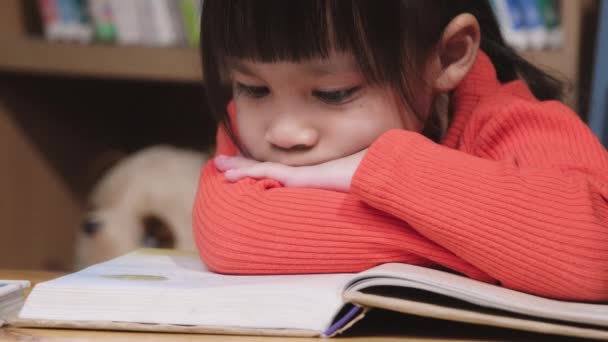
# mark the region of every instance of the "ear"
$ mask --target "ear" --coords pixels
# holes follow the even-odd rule
[[[439,69],[433,85],[436,92],[444,93],[452,90],[457,87],[471,69],[475,61],[479,49],[481,36],[479,24],[476,18],[472,14],[465,13],[457,16],[449,23],[444,31],[438,46],[436,58]]]

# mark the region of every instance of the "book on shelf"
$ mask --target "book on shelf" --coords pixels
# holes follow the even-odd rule
[[[45,37],[49,40],[57,41],[87,43],[95,42],[106,43],[115,43],[120,45],[167,46],[197,46],[200,27],[200,16],[202,9],[202,0],[37,0],[38,7]]]
[[[608,339],[608,305],[568,302],[539,297],[476,281],[453,273],[411,265],[394,263],[381,265],[356,274],[329,274],[242,276],[217,274],[207,270],[195,252],[157,249],[142,249],[59,278],[38,284],[34,287],[20,311],[7,315],[9,324],[26,327],[51,327],[91,329],[296,336],[335,336],[365,317],[369,310],[383,309],[404,313],[403,320],[407,325],[408,314],[444,320],[493,326],[549,334]]]
[[[200,19],[202,8],[202,1],[194,0],[180,0],[179,3],[180,11],[183,21],[183,31],[184,31],[187,43],[190,46],[197,46],[198,44],[200,32]]]
[[[507,43],[511,46],[518,50],[529,50],[556,49],[562,47],[563,39],[561,20],[561,0],[489,0],[496,16],[502,33]]]
[[[110,0],[89,0],[89,4],[88,4],[92,22],[95,40],[105,43],[110,43],[116,41],[117,31],[114,19],[113,9]]]
[[[200,22],[203,0],[37,0],[46,38],[53,40],[87,43],[92,41],[103,42],[116,42],[122,45],[168,46],[197,46],[200,33]],[[556,49],[562,47],[563,39],[561,16],[561,0],[489,0],[495,13],[502,32],[508,44],[519,50]]]

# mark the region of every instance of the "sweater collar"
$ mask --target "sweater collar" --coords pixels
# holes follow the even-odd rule
[[[474,64],[468,74],[454,91],[452,95],[452,102],[453,118],[449,128],[441,143],[451,148],[455,148],[461,135],[475,108],[478,106],[482,99],[496,92],[500,86],[495,69],[490,59],[485,52],[479,50]]]
[[[465,127],[470,120],[476,109],[482,101],[494,97],[500,92],[505,92],[530,100],[535,99],[525,82],[518,80],[513,81],[503,84],[498,80],[496,70],[489,56],[484,52],[479,50],[476,60],[472,68],[462,82],[455,90],[452,96],[452,102],[453,118],[450,126],[442,141],[442,144],[452,148],[456,148],[460,137],[461,137]]]

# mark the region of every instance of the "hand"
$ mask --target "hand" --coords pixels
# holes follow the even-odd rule
[[[301,187],[326,189],[346,192],[350,191],[352,178],[364,155],[367,150],[363,150],[355,154],[345,157],[316,165],[308,166],[289,166],[278,163],[266,162],[260,162],[242,157],[238,156],[237,157],[219,156],[214,159],[215,164],[218,169],[224,173],[225,178],[229,181],[234,182],[246,177],[259,178],[257,179],[266,178],[273,179],[278,181],[287,187]]]

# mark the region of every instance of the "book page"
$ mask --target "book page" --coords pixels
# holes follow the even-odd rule
[[[171,250],[143,249],[118,258],[87,268],[79,272],[40,284],[35,287],[19,315],[20,319],[41,320],[134,322],[140,323],[194,325],[265,329],[306,329],[321,332],[329,326],[334,316],[343,305],[341,293],[345,283],[353,276],[349,274],[262,276],[234,276],[217,274],[208,271],[194,252],[183,252]]]
[[[23,280],[0,280],[0,327],[2,327],[7,320],[13,316],[16,310],[23,301],[23,289],[30,286],[30,282]]]
[[[25,280],[4,280],[0,279],[0,301],[2,297],[2,296],[6,295],[15,291],[19,291],[30,286],[30,282]]]
[[[358,274],[348,286],[348,292],[363,290],[370,287],[387,285],[405,287],[423,290],[456,298],[476,305],[509,311],[515,313],[570,322],[608,327],[608,305],[570,302],[555,300],[532,295],[481,282],[462,276],[437,270],[412,265],[392,263],[379,266]]]

